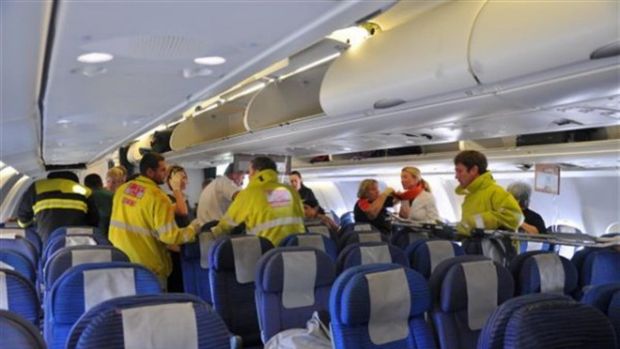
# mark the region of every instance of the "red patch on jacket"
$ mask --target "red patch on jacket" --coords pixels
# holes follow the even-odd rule
[[[130,183],[125,190],[125,194],[138,198],[142,198],[144,194],[145,188],[142,186],[136,183]]]

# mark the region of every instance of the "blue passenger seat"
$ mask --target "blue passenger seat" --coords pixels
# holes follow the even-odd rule
[[[311,247],[319,250],[327,254],[331,258],[335,261],[338,255],[336,243],[332,240],[320,234],[307,233],[305,234],[297,234],[291,235],[285,238],[280,244],[281,247],[292,246],[296,246]]]
[[[304,328],[314,311],[327,311],[330,291],[336,276],[336,270],[334,260],[323,252],[312,247],[282,247],[267,252],[258,262],[256,285],[256,300],[262,340],[265,344],[271,337],[282,331],[293,328]]]
[[[19,228],[0,228],[0,237],[3,235],[10,235],[8,236],[17,235],[23,237],[31,243],[35,249],[38,255],[40,255],[42,251],[42,244],[41,239],[34,228],[30,227],[25,229]]]
[[[374,264],[349,268],[336,279],[330,297],[329,307],[331,317],[332,339],[335,349],[431,349],[436,347],[430,327],[425,320],[425,313],[430,310],[430,294],[426,280],[417,272],[409,268],[394,264]]]
[[[612,283],[610,284],[605,284],[594,286],[586,292],[581,300],[582,303],[588,304],[593,306],[608,316],[616,332],[617,345],[620,349],[620,283]]]
[[[0,249],[0,269],[7,269],[15,271],[19,273],[23,276],[27,278],[34,286],[36,282],[36,270],[31,261],[22,254],[13,250],[7,249]]]
[[[17,314],[6,310],[0,310],[0,332],[1,338],[0,343],[0,347],[4,349],[45,349],[46,347],[38,329],[33,324]]]
[[[40,318],[40,303],[33,285],[29,280],[17,272],[5,269],[0,269],[0,309],[9,311],[19,315],[36,326],[38,326]],[[1,332],[0,337],[2,337]]]
[[[560,294],[573,295],[577,289],[578,285],[578,272],[572,263],[567,259],[552,252],[538,251],[531,251],[519,255],[511,262],[510,269],[516,284],[515,295],[522,295],[534,293],[555,293]]]
[[[337,261],[337,269],[338,273],[355,266],[370,264],[385,263],[390,263],[399,264],[403,266],[408,266],[408,262],[407,258],[402,250],[394,246],[384,242],[366,242],[364,243],[357,243],[349,245],[339,254]]]
[[[429,279],[432,273],[439,264],[445,260],[454,257],[464,255],[464,252],[461,246],[453,242],[445,240],[416,240],[413,244],[409,245],[405,251],[405,253],[410,263],[410,267],[422,274],[427,279]]]
[[[183,245],[181,249],[181,264],[183,276],[184,291],[197,296],[207,303],[212,304],[211,288],[209,278],[209,254],[210,248],[214,245],[215,241],[210,238],[210,234],[201,231],[193,243]]]
[[[429,282],[433,304],[432,317],[439,343],[441,349],[468,349],[475,348],[481,330],[492,312],[501,304],[512,297],[514,292],[514,283],[510,272],[503,266],[483,256],[465,255],[445,260],[437,266],[431,277]]]

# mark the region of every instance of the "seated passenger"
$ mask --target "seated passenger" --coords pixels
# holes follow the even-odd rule
[[[94,203],[98,213],[99,221],[99,229],[102,234],[107,237],[112,209],[113,192],[103,188],[103,183],[101,177],[97,174],[92,173],[86,176],[84,180],[85,186],[91,189]]]
[[[303,183],[301,174],[297,171],[292,171],[289,176],[289,181],[292,187],[296,189],[301,197],[302,201],[309,199],[317,200],[312,190],[304,185]]]
[[[306,219],[313,220],[320,220],[323,224],[329,228],[330,232],[335,233],[338,231],[339,227],[331,218],[326,215],[324,210],[320,207],[318,201],[315,199],[307,199],[303,201],[304,211],[304,215]]]
[[[545,223],[542,217],[537,213],[529,209],[529,205],[532,189],[527,183],[521,182],[514,182],[507,187],[507,191],[511,193],[518,202],[522,210],[524,217],[524,222],[519,226],[520,230],[530,234],[544,234],[547,232]]]
[[[387,208],[393,206],[393,195],[394,191],[391,187],[387,187],[381,194],[379,191],[378,181],[372,179],[365,179],[360,184],[358,191],[358,200],[355,205],[354,210],[355,223],[362,223],[366,222],[371,224],[382,232],[387,234],[391,232],[391,225],[388,221],[388,213]]]
[[[440,220],[434,197],[431,193],[430,185],[421,177],[421,173],[419,169],[414,167],[404,167],[401,171],[401,182],[405,191],[401,193],[397,193],[395,197],[401,200],[400,217],[423,223],[435,223]]]

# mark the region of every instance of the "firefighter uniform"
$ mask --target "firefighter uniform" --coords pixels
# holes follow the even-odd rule
[[[172,202],[163,190],[152,180],[144,176],[140,176],[133,180],[126,183],[117,189],[114,198],[109,233],[109,238],[113,245],[127,254],[131,261],[145,266],[156,274],[164,285],[172,269],[172,262],[165,245],[183,244],[194,240],[197,231],[193,225],[180,229],[175,222],[174,208]]]
[[[275,247],[286,237],[292,234],[305,232],[303,209],[302,202],[297,191],[290,187],[277,181],[277,172],[270,170],[262,170],[251,178],[247,188],[239,192],[224,216],[212,231],[215,236],[225,234],[241,223],[245,223],[247,234],[261,236],[271,241]]]
[[[18,223],[20,227],[25,228],[36,222],[37,230],[43,241],[47,240],[49,234],[59,227],[70,226],[97,225],[98,214],[91,195],[91,190],[74,181],[62,178],[38,180],[29,187],[22,198],[18,211]]]

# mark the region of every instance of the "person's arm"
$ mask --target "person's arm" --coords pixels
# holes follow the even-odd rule
[[[196,224],[191,224],[184,228],[179,228],[175,221],[174,212],[174,208],[169,199],[162,192],[161,197],[154,203],[154,227],[159,240],[164,243],[169,245],[182,244],[193,241],[200,227]]]
[[[532,234],[538,234],[540,233],[537,227],[533,225],[523,222],[520,227],[522,229],[527,233]]]
[[[363,210],[371,221],[378,217],[383,208],[386,201],[394,191],[392,188],[389,187],[384,190],[384,192],[380,194],[378,198],[371,203],[367,208]]]
[[[504,228],[516,231],[523,221],[523,215],[519,205],[512,195],[506,192],[497,191],[490,196],[492,210],[477,213],[469,217],[464,217],[460,224],[464,227],[458,230],[464,229],[468,232],[475,228],[491,229]]]
[[[222,218],[219,222],[218,225],[212,228],[211,231],[215,237],[223,235],[228,234],[236,227],[241,224],[245,222],[247,215],[247,210],[248,202],[244,199],[247,195],[247,191],[242,191],[237,194],[235,198]]]
[[[35,197],[35,185],[33,182],[27,190],[23,195],[18,209],[18,220],[17,222],[20,227],[25,228],[31,225],[34,221],[34,213],[33,209]]]
[[[183,172],[176,172],[172,177],[169,182],[171,188],[175,199],[174,209],[176,215],[183,216],[189,216],[189,209],[187,205],[185,195],[181,189],[183,177]]]

